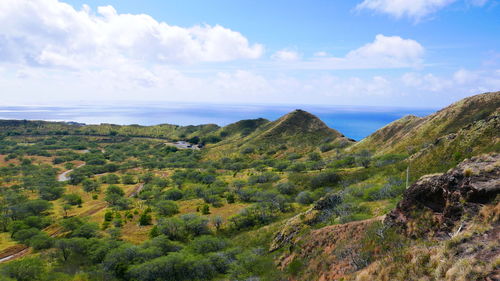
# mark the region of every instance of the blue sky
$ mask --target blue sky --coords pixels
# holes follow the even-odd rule
[[[3,0],[0,4],[0,71],[1,103],[5,105],[39,104],[64,105],[104,103],[113,104],[188,102],[192,103],[366,105],[441,107],[466,96],[500,89],[500,2],[496,0],[442,0],[270,1],[129,1],[121,0],[109,1]]]

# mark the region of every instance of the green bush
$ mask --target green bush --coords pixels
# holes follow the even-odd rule
[[[308,191],[301,191],[297,196],[295,200],[299,203],[304,205],[308,205],[314,202],[314,199],[312,193]]]
[[[190,249],[195,253],[200,254],[206,254],[212,252],[220,251],[227,247],[228,243],[223,239],[209,235],[204,235],[194,239],[189,245]]]
[[[179,208],[177,204],[173,201],[169,200],[164,200],[157,202],[155,205],[157,211],[159,215],[166,216],[172,216],[178,213],[179,213]]]

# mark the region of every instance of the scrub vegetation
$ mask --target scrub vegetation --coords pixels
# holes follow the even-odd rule
[[[452,203],[464,207],[459,222],[454,221],[444,236],[436,209],[411,200],[422,184],[421,176],[432,173],[444,173],[466,159],[486,153],[491,157],[478,159],[462,170],[460,179],[480,175],[498,180],[499,126],[500,92],[472,96],[425,118],[406,117],[390,124],[358,143],[330,128],[312,114],[297,109],[275,121],[262,119],[244,120],[222,127],[216,125],[180,126],[166,124],[154,126],[87,125],[74,123],[16,120],[0,120],[0,280],[318,280],[451,280],[481,280],[499,271],[498,230],[499,225],[498,188],[487,192],[487,198],[480,202],[466,197]],[[413,213],[405,214],[405,223],[387,218],[401,209],[402,204],[409,204]],[[447,178],[434,178],[442,187]],[[190,145],[176,146],[176,141],[184,141]]]

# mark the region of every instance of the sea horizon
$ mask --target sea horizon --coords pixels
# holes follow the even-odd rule
[[[134,106],[130,105],[81,105],[53,106],[35,105],[13,106],[0,106],[0,119],[35,120],[67,122],[75,122],[89,124],[98,124],[107,123],[121,125],[130,125],[134,124],[146,126],[162,124],[172,124],[181,126],[207,124],[217,124],[221,127],[241,120],[263,118],[272,121],[296,109],[301,109],[309,112],[317,116],[331,128],[337,130],[348,137],[359,141],[389,123],[409,114],[421,117],[431,114],[437,110],[436,108],[421,108],[381,106],[315,105],[265,105],[251,104],[247,105],[237,104],[198,104],[171,103],[167,104],[155,105],[147,104]]]

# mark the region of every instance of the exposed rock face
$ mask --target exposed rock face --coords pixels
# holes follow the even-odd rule
[[[388,214],[385,220],[385,224],[399,226],[410,235],[416,235],[415,229],[425,229],[424,235],[433,235],[437,237],[448,237],[450,232],[455,228],[465,215],[472,216],[476,215],[482,205],[493,201],[500,192],[500,154],[490,154],[471,158],[462,162],[456,167],[443,174],[425,176],[406,190],[403,198],[394,210]]]

